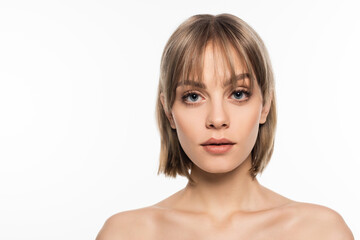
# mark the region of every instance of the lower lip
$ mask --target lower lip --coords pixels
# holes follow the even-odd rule
[[[202,147],[208,152],[214,154],[221,154],[225,153],[230,150],[233,146],[233,144],[226,144],[222,145],[206,145]]]

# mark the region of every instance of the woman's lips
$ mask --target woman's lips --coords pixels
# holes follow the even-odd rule
[[[203,148],[208,152],[212,154],[221,154],[225,153],[230,150],[233,146],[235,144],[224,144],[220,145],[203,145]]]

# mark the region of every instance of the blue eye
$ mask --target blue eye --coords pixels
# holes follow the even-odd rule
[[[238,100],[243,98],[244,95],[247,94],[245,91],[241,90],[242,91],[237,91],[233,92],[233,94],[235,97],[235,99],[239,99]]]
[[[199,97],[199,95],[195,93],[191,93],[191,92],[189,93],[184,96],[183,97],[184,100],[190,100],[190,102],[196,102],[196,101]]]

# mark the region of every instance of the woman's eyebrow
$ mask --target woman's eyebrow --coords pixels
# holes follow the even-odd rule
[[[177,87],[186,85],[187,86],[193,86],[202,89],[206,89],[206,85],[204,83],[196,81],[189,79],[178,82]],[[250,74],[248,73],[242,73],[235,76],[236,80],[236,81],[243,80],[247,78],[250,78]],[[232,82],[230,78],[223,83],[223,87],[227,87],[227,86],[231,85]]]

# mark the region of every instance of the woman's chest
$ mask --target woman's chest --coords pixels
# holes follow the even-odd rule
[[[288,217],[274,214],[275,215],[268,215],[237,216],[225,221],[218,222],[204,217],[196,217],[174,216],[171,218],[164,219],[161,221],[157,222],[155,230],[153,233],[154,239],[170,239],[174,240],[181,239],[202,239],[211,240],[220,239],[235,240],[244,239],[249,240],[254,239],[258,240],[265,239],[275,239],[279,240],[283,239],[287,239],[291,236],[292,222]]]

